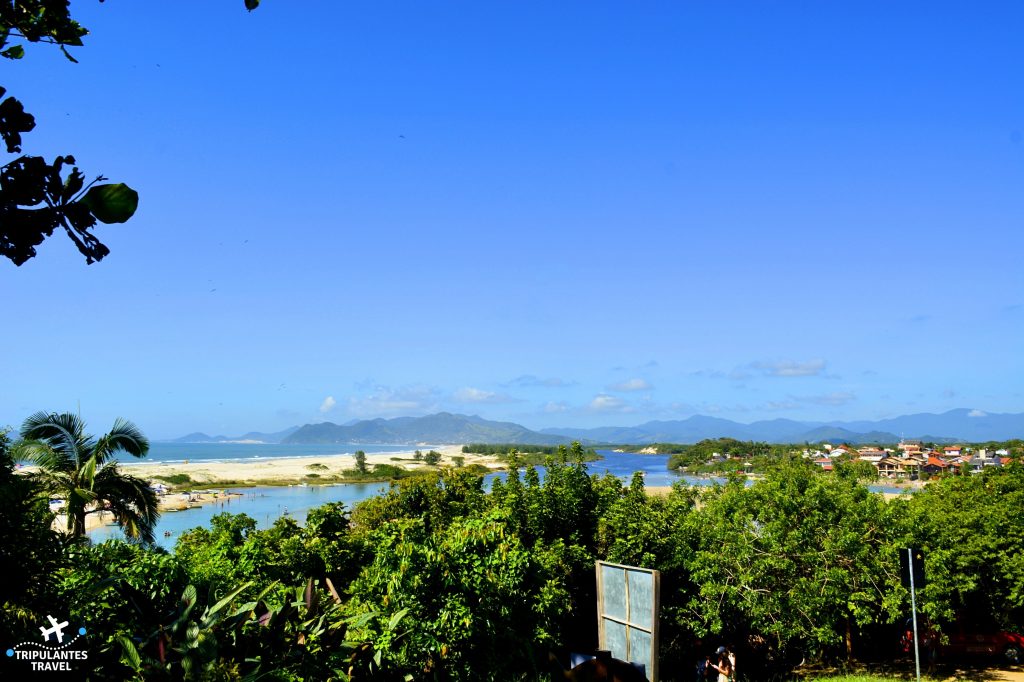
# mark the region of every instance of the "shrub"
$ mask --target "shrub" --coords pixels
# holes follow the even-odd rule
[[[176,474],[172,474],[164,476],[153,476],[157,480],[163,481],[172,485],[184,485],[194,483],[194,482],[190,475],[185,473],[180,473]]]

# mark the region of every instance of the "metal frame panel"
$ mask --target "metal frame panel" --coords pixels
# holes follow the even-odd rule
[[[625,651],[612,651],[613,656],[620,659],[645,664],[649,682],[658,682],[660,586],[660,571],[599,561],[595,565],[597,588],[597,612],[600,649],[609,649],[607,637],[607,623],[614,623],[625,627]],[[630,576],[648,581],[650,585],[650,602],[643,604],[634,604],[630,596]],[[651,642],[649,657],[639,661],[631,650],[631,631],[646,633],[650,636]],[[611,594],[622,595],[622,603],[625,608],[625,616],[613,615],[609,611],[620,612],[621,608],[611,608],[605,597]],[[606,576],[610,583],[606,585]]]

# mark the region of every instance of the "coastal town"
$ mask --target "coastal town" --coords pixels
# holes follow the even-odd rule
[[[804,450],[804,457],[811,458],[823,471],[832,471],[836,460],[841,458],[869,463],[875,467],[879,478],[898,480],[916,480],[945,475],[977,474],[988,468],[1006,466],[1011,460],[1010,451],[1004,448],[992,450],[961,445],[927,446],[919,440],[903,440],[894,448],[880,448],[876,446],[863,446],[858,448],[848,445],[833,446],[825,443],[820,450]]]

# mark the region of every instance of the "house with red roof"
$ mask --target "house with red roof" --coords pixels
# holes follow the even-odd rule
[[[921,471],[930,475],[939,475],[944,474],[951,470],[952,466],[951,463],[942,458],[933,455],[928,457],[926,462],[921,465]]]

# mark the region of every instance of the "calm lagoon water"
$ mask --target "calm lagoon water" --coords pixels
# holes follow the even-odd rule
[[[255,519],[259,528],[269,528],[279,516],[287,514],[301,524],[311,509],[330,502],[344,502],[349,509],[361,501],[380,494],[390,488],[388,483],[348,484],[238,488],[231,491],[243,495],[181,511],[163,513],[157,527],[157,544],[170,549],[182,532],[198,526],[208,526],[213,515],[222,512],[245,513]],[[232,459],[249,459],[339,454],[362,449],[367,452],[389,452],[409,449],[401,446],[334,445],[177,444],[158,443],[153,446],[150,458],[158,461]],[[707,486],[724,483],[724,478],[683,476],[667,469],[668,455],[649,455],[602,450],[597,452],[605,458],[588,464],[589,472],[601,475],[607,472],[628,482],[636,471],[643,471],[646,486],[669,486],[682,479],[690,485]],[[95,542],[122,537],[116,526],[105,526],[89,533]],[[874,485],[868,488],[877,492],[902,493],[905,489]],[[494,478],[504,478],[504,472],[485,476],[485,490]],[[543,467],[538,467],[543,478]]]
[[[349,509],[360,501],[375,496],[388,489],[388,483],[346,484],[299,486],[267,486],[231,489],[231,493],[239,493],[243,497],[226,497],[222,500],[181,511],[162,513],[156,529],[157,544],[170,550],[181,533],[197,526],[208,526],[213,515],[223,512],[245,513],[252,517],[261,529],[269,528],[276,519],[286,514],[302,524],[310,510],[330,502],[344,502]],[[93,530],[90,535],[94,542],[124,537],[116,526],[109,525]]]

